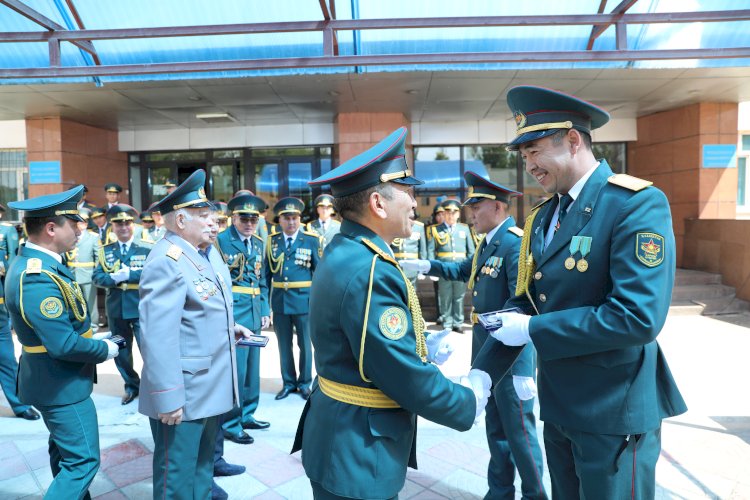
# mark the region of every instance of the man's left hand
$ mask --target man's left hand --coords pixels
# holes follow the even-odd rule
[[[270,316],[262,316],[261,321],[261,329],[265,329],[271,326],[271,320]]]
[[[235,340],[238,340],[243,337],[249,338],[254,333],[247,328],[241,325],[242,324],[235,323],[234,328]]]
[[[500,318],[502,321],[502,328],[488,332],[492,337],[506,345],[511,346],[521,346],[531,342],[529,331],[529,323],[531,316],[517,313],[501,313]]]
[[[439,332],[431,333],[426,337],[426,344],[428,352],[427,357],[428,361],[435,363],[437,365],[442,365],[450,356],[454,350],[454,348],[451,342],[447,337],[451,332],[451,329],[445,329]]]

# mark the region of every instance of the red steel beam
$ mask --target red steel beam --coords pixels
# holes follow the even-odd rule
[[[598,25],[593,27],[588,41],[586,50],[592,50],[595,41],[611,24],[606,25]],[[613,15],[622,15],[638,1],[636,0],[622,0],[620,4],[615,7],[611,13]],[[621,42],[621,36],[618,31],[617,37],[618,49]],[[601,3],[599,8],[602,8]]]
[[[84,30],[86,29],[81,17],[80,16],[74,3],[73,0],[66,0],[66,3],[73,16],[76,23],[79,29]],[[91,55],[93,60],[96,65],[100,65],[101,62],[95,50]]]
[[[17,0],[0,0],[0,4],[4,5],[10,9],[25,17],[46,29],[56,34],[67,31],[66,28],[58,24],[37,11],[31,8],[27,5]],[[75,41],[71,40],[78,47],[92,54],[96,53],[92,43],[85,38],[76,38]],[[37,40],[40,41],[47,41],[45,40]]]
[[[458,64],[525,62],[581,62],[659,60],[736,58],[750,58],[750,47],[707,49],[596,51],[542,52],[509,52],[381,55],[369,56],[335,56],[194,62],[47,68],[16,68],[0,69],[0,79],[27,78],[56,78],[156,74],[206,72],[243,71],[300,68],[419,64]]]

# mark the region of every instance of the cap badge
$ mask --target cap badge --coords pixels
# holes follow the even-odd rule
[[[527,120],[526,116],[520,111],[518,111],[518,110],[514,112],[514,118],[516,123],[517,129],[519,129],[525,127]]]

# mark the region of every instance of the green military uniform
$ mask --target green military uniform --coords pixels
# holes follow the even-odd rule
[[[92,277],[101,246],[100,240],[95,232],[87,230],[82,232],[75,249],[65,254],[67,265],[74,274],[76,280],[81,287],[90,313],[92,326],[96,329],[99,322],[99,316],[97,300],[97,290],[92,281]]]
[[[311,334],[315,348],[317,383],[301,417],[293,451],[302,448],[302,461],[316,498],[394,498],[404,486],[407,464],[416,468],[416,433],[417,415],[460,430],[469,429],[475,416],[476,400],[471,390],[451,382],[433,364],[426,362],[424,324],[415,291],[392,256],[387,242],[367,227],[344,218],[340,232],[329,245],[316,273],[311,295]],[[345,196],[378,184],[384,179],[410,185],[420,182],[410,176],[403,153],[407,129],[401,128],[369,150],[343,164],[310,184],[331,184],[334,197]]]
[[[0,263],[0,276],[4,276],[7,272],[8,267],[17,253],[19,244],[18,233],[12,223],[2,222],[0,225],[0,249],[3,253],[3,257]]]
[[[564,196],[555,196],[534,208],[526,222],[520,256],[517,296],[508,303],[539,314],[527,319],[527,335],[537,349],[541,419],[545,422],[544,439],[554,498],[653,498],[655,494],[655,466],[659,455],[661,419],[683,413],[686,409],[656,338],[664,325],[670,304],[675,270],[675,245],[668,199],[649,182],[624,175],[615,175],[604,160],[599,160]],[[510,90],[507,101],[517,117],[518,135],[510,147],[544,138],[562,128],[573,128],[585,134],[607,122],[609,114],[591,104],[548,89],[522,86]],[[475,366],[486,368],[496,381],[504,372],[520,347],[511,347],[489,338],[475,361]]]
[[[90,320],[83,295],[72,274],[58,255],[28,241],[11,267],[6,282],[6,297],[11,320],[23,349],[20,364],[18,386],[20,400],[38,408],[50,433],[49,442],[50,462],[54,478],[46,493],[47,498],[81,499],[88,496],[88,488],[100,464],[97,415],[91,396],[95,374],[95,364],[108,359],[109,343],[91,338]],[[13,208],[26,211],[25,218],[61,215],[80,221],[77,206],[84,188],[79,186],[68,191],[9,204]]]
[[[256,234],[244,237],[232,226],[219,234],[216,245],[229,268],[232,281],[232,290],[235,322],[240,324],[257,334],[261,334],[262,317],[270,315],[268,285],[265,277],[264,256],[264,241]],[[231,410],[224,418],[223,427],[226,432],[235,436],[243,434],[243,424],[249,424],[255,420],[254,414],[258,407],[260,392],[260,347],[255,347],[236,348],[238,385],[240,393],[240,406]],[[242,194],[229,201],[228,211],[241,217],[257,216],[265,206],[265,202],[254,195]]]
[[[321,238],[321,243],[324,248],[340,230],[341,223],[337,220],[330,218],[324,222],[318,217],[307,224],[307,229],[308,231],[317,233]],[[316,208],[320,206],[329,207],[333,207],[333,197],[328,194],[320,194],[314,201],[314,205]]]
[[[515,499],[515,469],[519,470],[523,499],[539,499],[546,498],[543,482],[543,461],[536,430],[536,419],[534,413],[534,399],[521,400],[515,390],[513,376],[536,378],[536,353],[533,345],[527,345],[511,368],[511,376],[504,377],[496,386],[486,408],[486,431],[490,454],[487,477],[489,488],[486,499]],[[469,282],[469,287],[472,291],[472,362],[488,337],[487,333],[478,322],[476,315],[503,309],[507,300],[515,295],[520,244],[523,231],[515,225],[515,220],[510,216],[495,229],[490,239],[480,238],[475,256],[462,261],[449,263],[431,259],[429,274],[449,279]],[[521,194],[478,176],[472,172],[468,172],[463,176],[469,188],[469,195],[465,204],[472,204],[488,199],[509,203],[511,197]]]
[[[266,252],[266,275],[271,287],[271,305],[274,315],[274,329],[278,339],[283,387],[282,392],[292,392],[299,391],[304,398],[309,392],[309,388],[312,381],[312,351],[309,334],[309,294],[312,283],[312,277],[322,253],[320,238],[318,234],[299,229],[295,235],[288,236],[282,232],[273,234],[268,237]],[[300,214],[304,208],[304,202],[295,198],[282,198],[274,207],[274,211],[279,217],[285,214]],[[299,371],[296,373],[292,345],[294,330],[297,335],[297,344],[300,352]]]
[[[451,228],[446,222],[430,228],[431,233],[428,243],[428,258],[439,260],[443,262],[460,262],[467,258],[473,258],[475,247],[470,228],[466,224],[457,223]],[[464,298],[466,291],[465,282],[440,278],[438,285],[440,308],[440,312],[443,318],[443,326],[447,328],[460,329],[464,321]],[[444,210],[461,210],[457,200],[447,200],[443,204]]]
[[[414,221],[412,228],[412,232],[410,238],[398,238],[394,239],[390,246],[396,260],[406,259],[427,259],[427,244],[424,224],[419,221]],[[415,288],[418,275],[418,272],[404,270],[405,274]]]
[[[114,362],[124,381],[125,397],[122,404],[132,401],[139,393],[140,377],[133,365],[134,338],[140,345],[139,302],[139,284],[142,270],[152,246],[132,236],[128,242],[119,241],[106,245],[100,249],[93,275],[93,281],[97,286],[106,290],[105,304],[109,327],[113,335],[120,335],[126,340],[126,346],[120,350]],[[110,224],[117,222],[134,220],[135,211],[126,205],[116,205],[106,213]],[[125,267],[129,268],[128,272],[120,276],[118,272]]]

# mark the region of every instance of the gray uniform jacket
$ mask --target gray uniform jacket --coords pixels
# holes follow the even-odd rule
[[[337,220],[331,219],[327,222],[325,232],[321,229],[320,219],[316,219],[307,224],[308,231],[314,231],[322,237],[321,243],[324,248],[329,243],[330,243],[334,236],[340,232],[341,223]]]
[[[233,300],[228,272],[218,252],[209,252],[210,264],[193,246],[169,230],[163,239],[157,242],[146,261],[141,277],[139,310],[141,329],[140,349],[143,357],[143,365],[139,402],[139,412],[151,418],[158,418],[158,413],[165,413],[184,408],[183,420],[195,420],[225,413],[237,405],[237,384],[234,347],[233,318]]]
[[[87,230],[82,232],[76,247],[73,251],[66,253],[68,267],[73,271],[77,282],[82,285],[92,283],[92,276],[98,257],[99,251],[101,244],[97,233]]]

